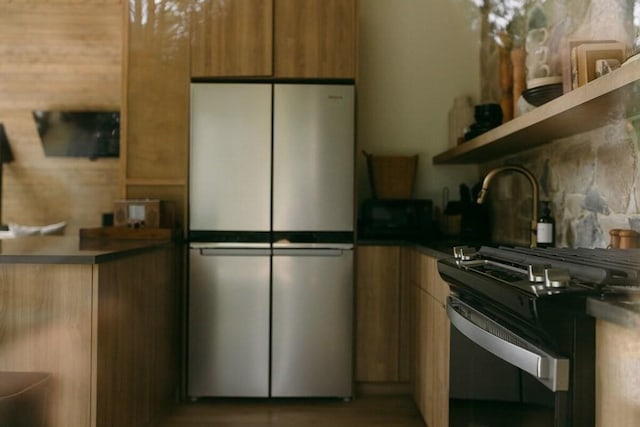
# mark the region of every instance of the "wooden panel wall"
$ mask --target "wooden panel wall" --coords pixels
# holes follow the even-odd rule
[[[123,140],[126,153],[122,167],[122,193],[128,198],[155,198],[176,201],[178,223],[184,225],[184,213],[186,209],[186,187],[188,164],[190,60],[189,49],[189,17],[195,14],[199,3],[188,0],[175,0],[170,8],[156,3],[152,0],[130,0],[127,6],[125,34],[126,53],[125,58],[126,75],[123,84],[124,89],[123,112],[125,118]]]
[[[76,234],[78,228],[100,225],[101,213],[111,211],[114,198],[119,198],[119,159],[100,159],[94,162],[84,158],[61,158],[45,157],[31,114],[32,110],[61,109],[119,110],[121,103],[121,81],[123,22],[123,0],[0,0],[0,120],[4,125],[15,160],[4,165],[1,219],[3,223],[16,222],[23,224],[41,225],[62,221],[68,221],[67,234]]]

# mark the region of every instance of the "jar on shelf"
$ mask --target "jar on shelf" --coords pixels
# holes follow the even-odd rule
[[[474,119],[474,109],[471,97],[467,96],[459,96],[454,99],[453,105],[448,114],[449,138],[449,148],[454,148],[460,143],[464,141],[464,135],[468,130]]]

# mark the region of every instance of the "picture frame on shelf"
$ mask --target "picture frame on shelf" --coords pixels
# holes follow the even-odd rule
[[[593,43],[583,43],[571,48],[571,53],[570,57],[571,63],[571,88],[575,89],[584,85],[591,81],[595,80],[599,75],[596,68],[597,63],[602,64],[603,59],[609,68],[615,68],[624,62],[626,53],[626,48],[623,42],[595,42]]]

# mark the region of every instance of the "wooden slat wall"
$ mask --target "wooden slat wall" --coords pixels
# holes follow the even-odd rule
[[[75,234],[79,228],[100,225],[101,213],[112,211],[113,200],[119,198],[119,159],[101,159],[94,161],[82,158],[45,158],[31,114],[32,110],[63,109],[119,110],[121,103],[121,81],[123,22],[123,0],[28,0],[22,1],[0,0],[0,120],[4,125],[15,158],[14,162],[4,165],[1,219],[3,223],[14,222],[38,226],[67,220],[66,234]]]

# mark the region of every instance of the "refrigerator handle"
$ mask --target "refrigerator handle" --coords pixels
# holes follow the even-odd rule
[[[248,248],[243,249],[221,248],[200,248],[199,251],[201,256],[270,256],[272,252],[268,249],[264,249]]]
[[[338,257],[343,255],[345,251],[349,251],[351,249],[331,248],[318,248],[314,249],[308,248],[274,248],[273,253],[274,256],[303,256],[326,257]]]

